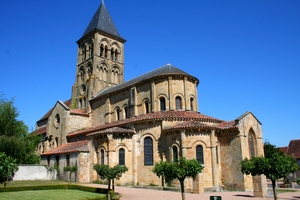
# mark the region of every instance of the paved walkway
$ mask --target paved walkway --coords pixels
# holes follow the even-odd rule
[[[120,193],[122,196],[121,200],[181,200],[181,192],[176,192],[160,190],[145,189],[128,187],[123,187],[115,186],[115,192]],[[221,196],[223,200],[237,200],[248,199],[250,198],[254,200],[272,200],[273,197],[262,198],[254,197],[252,192],[246,192],[240,191],[242,192],[218,192],[199,194],[195,194],[187,193],[185,194],[186,200],[209,200],[211,196]],[[287,192],[278,194],[278,199],[287,200],[300,200],[300,189],[295,192]],[[106,187],[106,185],[91,184],[98,187]]]

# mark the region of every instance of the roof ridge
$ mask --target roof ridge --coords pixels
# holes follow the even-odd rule
[[[170,64],[168,64],[152,70],[136,77],[128,80],[120,84],[116,85],[112,87],[107,88],[101,91],[96,95],[93,97],[96,98],[104,94],[116,91],[127,87],[135,84],[142,81],[146,80],[162,75],[169,75],[174,74],[189,76],[195,78],[199,83],[199,80],[195,77],[184,71]]]

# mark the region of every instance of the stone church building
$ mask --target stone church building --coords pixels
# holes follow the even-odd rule
[[[133,185],[146,186],[151,184],[162,185],[162,180],[151,171],[155,163],[161,161],[176,161],[179,157],[184,156],[188,159],[196,159],[205,167],[195,180],[188,179],[185,185],[187,190],[199,193],[209,190],[218,190],[222,187],[238,190],[254,191],[257,196],[265,196],[266,183],[264,176],[254,177],[241,174],[240,163],[244,158],[263,154],[262,130],[260,121],[249,111],[231,121],[224,121],[198,112],[198,96],[197,87],[200,79],[170,64],[165,65],[128,81],[124,81],[124,45],[126,41],[119,33],[103,1],[102,2],[78,42],[78,49],[76,72],[76,80],[72,88],[71,100],[65,101],[57,101],[54,106],[36,123],[36,133],[44,137],[36,150],[42,157],[41,164],[52,167],[56,164],[60,170],[60,178],[67,178],[62,169],[66,166],[78,166],[76,180],[80,182],[92,182],[98,180],[97,174],[93,169],[93,165],[97,163],[113,166],[117,164],[126,165],[129,170],[116,182],[121,185]]]

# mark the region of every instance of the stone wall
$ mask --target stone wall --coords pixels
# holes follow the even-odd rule
[[[45,166],[41,165],[19,165],[19,170],[18,170],[13,178],[13,180],[56,180],[57,174],[56,170],[48,170]]]

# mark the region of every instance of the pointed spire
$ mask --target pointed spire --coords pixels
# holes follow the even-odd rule
[[[96,29],[117,37],[122,38],[119,33],[105,5],[104,0],[102,0],[102,1],[100,5],[94,15],[86,29],[82,37],[94,30]]]

